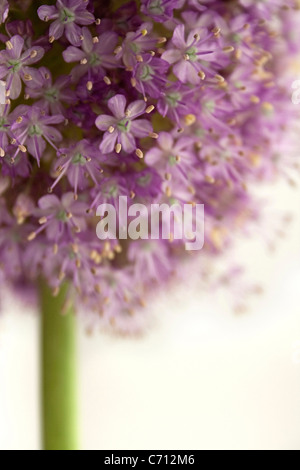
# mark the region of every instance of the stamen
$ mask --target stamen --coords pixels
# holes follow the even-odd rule
[[[156,108],[152,105],[151,105],[147,107],[145,111],[148,115],[149,114]]]
[[[87,90],[90,91],[93,89],[93,82],[92,81],[88,81],[86,85]]]
[[[187,126],[189,126],[195,123],[196,119],[196,116],[193,114],[189,114],[184,117],[184,121]]]
[[[233,52],[235,50],[233,46],[225,46],[224,48],[223,46],[223,51],[227,53]]]
[[[21,143],[18,147],[19,149],[22,153],[26,153],[27,152],[27,148],[22,144]]]
[[[135,152],[138,158],[143,159],[144,155],[142,151],[140,149],[136,149],[136,152]]]
[[[149,138],[150,137],[154,139],[156,139],[160,136],[158,134],[154,132],[150,132],[149,134]]]
[[[220,28],[216,27],[212,29],[212,31],[215,37],[219,37],[221,30]]]
[[[205,177],[205,181],[210,184],[214,184],[215,183],[215,179],[211,176],[210,175],[206,175]]]
[[[115,56],[116,55],[122,51],[122,47],[121,46],[117,46],[114,51]]]
[[[258,96],[254,95],[253,94],[250,98],[250,101],[255,104],[258,104],[260,102],[260,98]]]
[[[111,81],[109,77],[107,76],[106,75],[103,79],[106,84],[107,85],[111,85]]]
[[[112,126],[111,125],[108,129],[108,132],[112,134],[115,130],[116,129]]]
[[[118,155],[120,153],[122,149],[122,145],[119,143],[117,143],[115,147],[115,150]]]
[[[34,232],[32,232],[27,238],[28,241],[33,241],[36,237],[36,233]]]
[[[172,191],[170,187],[168,185],[165,189],[165,193],[167,197],[171,197],[172,193]]]
[[[225,81],[224,77],[220,76],[222,75],[216,74],[214,78],[219,82],[222,83]]]

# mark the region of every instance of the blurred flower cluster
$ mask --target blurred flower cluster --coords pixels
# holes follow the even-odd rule
[[[57,295],[63,282],[70,281],[70,296],[85,304],[84,309],[94,322],[126,330],[140,328],[145,299],[153,289],[167,282],[180,270],[182,261],[187,256],[183,242],[171,240],[101,241],[96,237],[95,209],[102,203],[117,204],[119,196],[127,196],[132,203],[205,204],[205,253],[212,257],[230,245],[234,231],[246,227],[249,219],[258,217],[258,211],[251,194],[251,186],[281,173],[280,164],[286,128],[294,113],[289,96],[288,62],[299,49],[299,27],[296,22],[297,1],[217,0],[155,0],[98,2],[86,0],[28,1],[0,1],[0,79],[6,91],[0,110],[0,289],[9,284],[25,290],[35,286],[43,276]]]

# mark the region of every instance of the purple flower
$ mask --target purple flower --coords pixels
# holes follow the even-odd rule
[[[80,65],[74,68],[72,73],[73,77],[77,79],[83,75],[88,74],[88,79],[91,79],[91,74],[100,75],[104,77],[107,69],[112,69],[117,67],[117,61],[114,52],[118,41],[118,37],[116,33],[108,31],[98,36],[92,37],[92,35],[88,28],[83,28],[82,33],[83,38],[81,48],[77,48],[73,46],[69,46],[63,53],[64,60],[69,63],[74,62],[80,62]]]
[[[10,177],[13,185],[14,185],[18,177],[23,178],[28,178],[31,170],[31,166],[28,160],[27,154],[19,151],[18,148],[16,152],[16,147],[10,144],[6,149],[4,157],[0,158],[1,170],[2,175]]]
[[[195,163],[195,157],[193,145],[194,143],[194,139],[187,137],[182,137],[175,141],[173,137],[167,132],[161,132],[157,141],[157,147],[150,149],[145,156],[146,163],[157,170],[165,180],[170,181],[172,177],[186,181],[190,173],[192,173]]]
[[[111,8],[104,2],[77,0],[56,0],[38,8],[38,13],[25,21],[27,8],[41,2],[14,0],[0,1],[0,23],[4,22],[1,34],[0,72],[0,282],[3,290],[9,282],[19,293],[21,285],[35,289],[37,280],[43,276],[56,295],[65,279],[76,291],[76,302],[84,303],[83,314],[89,328],[100,325],[125,331],[140,331],[145,315],[141,308],[150,292],[184,271],[183,263],[186,239],[177,241],[166,214],[157,221],[167,232],[170,240],[118,240],[102,241],[97,238],[95,210],[99,204],[112,204],[117,214],[117,228],[127,229],[130,222],[120,210],[119,197],[126,196],[129,207],[137,202],[145,204],[144,221],[148,221],[150,204],[185,205],[205,204],[205,257],[213,258],[233,244],[236,226],[244,232],[248,231],[249,219],[259,221],[260,208],[251,192],[251,185],[269,180],[280,174],[292,185],[296,182],[297,156],[292,120],[299,116],[299,109],[291,103],[291,63],[299,54],[300,34],[295,0],[256,1],[252,0],[146,0],[125,2],[121,8]],[[42,66],[34,65],[45,55]],[[52,47],[54,39],[61,39]],[[210,283],[212,289],[219,283]]]
[[[62,140],[62,134],[52,126],[64,122],[65,118],[61,115],[48,116],[38,107],[20,106],[15,110],[15,114],[19,113],[20,114],[11,128],[14,134],[16,142],[18,146],[16,153],[28,151],[37,161],[38,165],[40,165],[40,161],[45,150],[47,141],[56,151],[58,150],[54,142],[58,142]]]
[[[122,150],[128,154],[137,150],[136,139],[146,137],[152,132],[152,126],[150,122],[144,119],[135,119],[154,108],[146,109],[145,101],[139,100],[133,102],[126,107],[126,100],[125,96],[118,94],[109,100],[107,104],[110,111],[112,112],[113,116],[104,114],[97,117],[96,121],[96,125],[101,131],[105,131],[100,147],[101,152],[106,153],[110,153],[115,150],[118,154]],[[139,149],[138,155],[139,157],[141,151]]]
[[[125,196],[129,197],[133,196],[130,192],[128,182],[122,174],[114,173],[113,175],[102,178],[98,186],[93,189],[91,194],[92,198],[92,202],[89,209],[90,213],[99,203],[113,205],[119,214],[119,196]]]
[[[49,34],[49,38],[51,42],[62,37],[65,32],[66,37],[71,44],[75,46],[79,46],[81,42],[81,28],[77,25],[87,25],[92,24],[95,20],[94,15],[87,10],[88,3],[81,0],[57,0],[56,6],[44,5],[38,8],[38,15],[41,20],[45,21],[54,20],[54,22],[50,25]]]
[[[128,32],[121,46],[116,50],[117,54],[116,53],[117,57],[122,56],[123,61],[126,67],[130,68],[135,66],[137,62],[137,56],[152,50],[156,47],[157,39],[151,34],[153,25],[150,23],[143,23],[136,32]]]
[[[40,106],[47,114],[65,114],[65,109],[64,104],[75,104],[77,100],[75,92],[70,89],[71,77],[62,75],[53,83],[50,71],[45,67],[40,67],[33,75],[33,79],[27,83],[26,94],[31,98],[37,99],[36,106]]]
[[[29,66],[39,61],[44,56],[44,49],[38,46],[30,48],[24,51],[24,39],[18,35],[14,35],[6,44],[6,50],[0,52],[0,79],[6,79],[6,90],[11,99],[15,99],[19,97],[22,87],[21,78],[25,83],[32,80],[31,69]]]
[[[162,54],[162,58],[173,65],[173,72],[180,81],[184,83],[190,83],[196,85],[200,83],[206,73],[211,76],[215,74],[215,69],[219,50],[215,40],[214,33],[208,33],[205,31],[191,31],[185,40],[185,25],[181,24],[175,27],[171,43],[166,51]]]
[[[73,240],[75,235],[86,228],[86,224],[84,216],[87,208],[87,205],[83,202],[74,200],[72,193],[67,193],[62,196],[61,201],[56,195],[47,195],[38,200],[38,204],[39,208],[34,211],[34,215],[39,218],[39,223],[41,227],[29,235],[28,240],[33,241],[36,237],[39,234],[45,230],[47,238],[50,241],[58,242],[62,237],[67,236],[71,240]]]
[[[183,117],[192,113],[195,113],[199,105],[193,102],[193,97],[196,95],[193,89],[178,82],[176,84],[166,88],[159,98],[157,106],[159,113],[164,117],[168,116],[173,122],[174,120],[180,129],[182,126],[181,121]]]
[[[163,91],[166,85],[167,81],[166,76],[169,69],[169,64],[164,60],[154,57],[150,54],[145,54],[141,57],[141,61],[137,62],[134,68],[132,76],[132,83],[143,95],[145,98],[147,94],[152,98],[159,98]]]
[[[90,185],[90,179],[94,185],[98,185],[99,176],[102,171],[99,164],[99,157],[101,157],[99,150],[90,144],[88,140],[83,140],[74,145],[73,145],[68,148],[61,148],[59,153],[64,155],[58,160],[55,166],[55,171],[58,175],[50,189],[51,189],[51,192],[64,176],[67,175],[70,184],[74,190],[74,198],[78,199],[78,188],[82,190],[86,188]]]

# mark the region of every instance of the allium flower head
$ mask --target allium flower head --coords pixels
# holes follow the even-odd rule
[[[57,296],[64,281],[70,285],[69,295],[80,306],[89,328],[96,324],[128,331],[137,331],[144,326],[143,308],[150,293],[184,272],[183,261],[188,262],[185,247],[189,233],[177,240],[164,212],[156,225],[158,236],[151,240],[144,237],[153,204],[178,210],[205,205],[205,246],[196,259],[200,268],[234,244],[236,232],[247,233],[250,221],[259,221],[260,209],[250,187],[281,174],[292,185],[295,181],[296,161],[286,155],[293,141],[288,133],[297,114],[296,106],[291,104],[289,63],[299,54],[300,39],[296,1],[214,0],[152,0],[130,1],[117,8],[114,2],[93,2],[89,0],[58,0],[54,2],[31,2],[31,8],[38,11],[28,19],[27,1],[0,1],[0,287],[10,283],[19,293],[21,285],[35,289],[39,278],[44,277]],[[120,207],[120,198],[125,198],[129,209],[142,208],[137,240],[123,238],[132,218],[125,216]],[[108,210],[114,209],[117,217],[115,226],[109,227],[107,240],[97,238],[97,225],[106,218],[97,214],[98,205]],[[236,271],[231,265],[228,271],[231,277],[237,279]],[[212,283],[210,289],[226,281]],[[165,228],[168,237],[160,236]]]

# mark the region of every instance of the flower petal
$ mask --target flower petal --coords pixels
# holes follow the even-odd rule
[[[157,142],[158,142],[159,147],[165,151],[171,151],[171,150],[173,146],[173,139],[171,135],[169,133],[165,132],[160,132]]]
[[[97,44],[96,48],[98,53],[103,54],[108,54],[113,53],[118,42],[118,36],[115,32],[107,31],[99,36],[99,41]]]
[[[39,208],[43,210],[47,210],[55,208],[58,208],[60,205],[60,201],[56,195],[48,195],[41,197],[38,202],[38,204]]]
[[[12,99],[16,99],[20,96],[22,88],[22,83],[19,75],[18,74],[14,74],[12,79],[12,83],[10,89],[10,98]]]
[[[101,130],[102,131],[107,131],[110,126],[114,126],[116,123],[116,119],[113,117],[109,115],[99,115],[96,119],[95,123],[97,128]]]
[[[140,120],[136,120],[131,123],[130,132],[136,137],[141,138],[146,137],[151,133],[153,129],[151,123],[148,121],[144,119],[138,119]]]
[[[170,64],[172,64],[178,61],[182,58],[182,54],[179,50],[175,49],[169,49],[162,54],[161,58],[168,62]]]
[[[173,72],[182,83],[188,83],[190,80],[190,73],[193,68],[189,62],[190,61],[181,60],[183,61],[178,62],[173,68]]]
[[[65,50],[64,50],[62,54],[65,61],[65,62],[69,63],[74,62],[79,62],[83,59],[85,58],[85,53],[80,49],[74,46],[70,46]]]
[[[42,59],[43,55],[44,57],[45,52],[43,48],[39,46],[37,46],[29,49],[22,54],[21,58],[24,59],[23,62],[24,65],[30,65],[35,63]],[[30,57],[30,55],[33,51],[34,53],[34,57]],[[26,58],[27,56],[27,60]]]
[[[99,148],[102,153],[110,153],[114,151],[114,149],[116,142],[118,134],[116,131],[115,132],[111,134],[109,133],[108,132],[104,134],[102,141]]]
[[[11,57],[15,59],[19,59],[21,55],[24,45],[24,40],[21,36],[17,35],[16,35],[9,39],[12,46],[12,48],[8,50],[10,57]]]
[[[88,25],[92,24],[95,20],[95,18],[93,14],[88,11],[83,11],[81,12],[76,12],[76,23],[80,24],[81,25]]]
[[[126,97],[120,94],[117,94],[108,101],[108,107],[117,119],[123,119],[125,115]]]
[[[82,29],[77,25],[74,23],[69,23],[65,25],[65,33],[68,40],[73,46],[80,46],[81,44]]]
[[[152,166],[156,166],[163,158],[163,153],[160,149],[156,148],[153,148],[146,153],[145,157],[145,161],[148,165]]]
[[[182,24],[181,24],[177,26],[176,27],[174,31],[172,39],[172,43],[178,48],[180,49],[184,49],[186,48],[185,33],[185,26]]]
[[[129,104],[128,108],[127,106],[127,112],[128,110],[130,119],[133,119],[138,116],[144,113],[144,112],[146,108],[146,103],[142,100],[136,100]]]
[[[49,34],[50,38],[52,36],[56,39],[58,39],[63,35],[64,31],[64,25],[59,21],[61,20],[55,20],[50,26],[49,30]]]
[[[42,6],[38,8],[37,13],[40,19],[44,22],[45,18],[49,17],[49,19],[53,19],[58,18],[58,12],[55,6],[42,5]]]
[[[129,132],[122,132],[120,138],[120,142],[122,146],[122,148],[125,152],[129,153],[133,152],[136,148],[136,143],[133,135]]]

